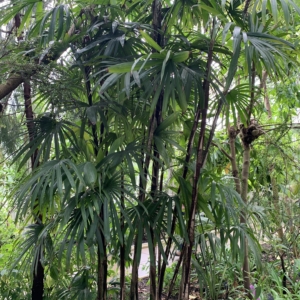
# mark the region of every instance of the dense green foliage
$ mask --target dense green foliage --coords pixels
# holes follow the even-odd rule
[[[272,295],[277,299],[297,299],[299,267],[299,133],[298,36],[299,8],[292,0],[270,1],[183,1],[50,1],[20,0],[0,3],[0,97],[1,125],[0,130],[3,182],[0,221],[0,294],[3,299],[138,299],[138,273],[143,239],[148,242],[150,265],[149,271],[150,299],[159,299],[170,290],[179,299],[188,299],[195,285],[199,288],[199,294],[207,299],[244,299],[256,293],[255,298],[266,299]],[[184,242],[178,265],[180,274],[176,282],[177,268],[165,268],[171,244],[177,244],[179,235]],[[267,254],[261,255],[261,243],[267,243]],[[125,268],[132,268],[130,279],[125,276]]]

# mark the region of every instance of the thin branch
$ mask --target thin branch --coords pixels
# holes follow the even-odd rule
[[[212,145],[218,148],[228,159],[232,161],[233,158],[222,148],[218,146],[220,145],[215,144],[217,143],[211,142],[211,146]]]

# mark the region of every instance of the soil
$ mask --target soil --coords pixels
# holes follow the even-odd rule
[[[147,300],[149,299],[150,289],[148,281],[149,281],[149,278],[144,278],[139,281],[139,300]],[[190,289],[190,299],[193,300],[202,299],[200,298],[199,289],[198,287],[192,285]],[[178,300],[178,294],[175,290],[173,294],[173,295],[169,297],[169,300]],[[167,298],[167,290],[162,296],[162,300],[166,300]]]
[[[149,298],[150,291],[149,282],[149,278],[144,278],[139,281],[139,300],[148,300]],[[269,262],[276,261],[276,256],[272,250],[271,252],[271,246],[267,244],[263,244],[261,245],[262,249],[262,261]],[[192,300],[204,299],[200,297],[199,289],[199,286],[197,286],[197,283],[191,283],[190,294],[189,298]],[[173,295],[168,298],[172,300],[178,299],[178,290],[174,289],[172,294]],[[166,290],[164,294],[163,292],[162,300],[166,300],[167,298],[167,292]],[[227,299],[226,295],[224,298],[225,293],[220,299]]]
[[[148,281],[149,283],[149,278],[144,278],[139,281],[139,300],[147,300],[149,299],[150,289]],[[162,299],[163,300],[167,299],[166,298],[166,296],[164,293]],[[169,298],[171,300],[176,299],[178,299],[173,296]]]

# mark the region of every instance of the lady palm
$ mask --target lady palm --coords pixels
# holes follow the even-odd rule
[[[142,236],[146,231],[150,252],[151,299],[160,298],[165,266],[176,223],[184,228],[180,205],[185,202],[188,217],[186,221],[183,273],[179,299],[188,299],[193,245],[195,240],[196,216],[201,209],[212,222],[218,222],[216,205],[204,201],[207,187],[200,182],[210,177],[203,172],[218,119],[223,111],[228,121],[232,112],[239,111],[239,119],[247,124],[252,111],[255,76],[261,76],[263,69],[273,78],[283,74],[294,45],[282,39],[273,26],[274,22],[289,21],[290,9],[299,9],[291,2],[282,4],[283,18],[278,15],[273,3],[214,2],[168,2],[96,3],[88,6],[80,1],[74,4],[30,2],[26,0],[7,4],[1,25],[12,19],[21,11],[21,22],[16,29],[16,34],[26,41],[17,46],[7,45],[14,55],[23,54],[28,68],[4,69],[3,76],[8,84],[0,84],[0,99],[6,96],[27,79],[34,84],[33,108],[42,114],[29,122],[36,124],[33,139],[20,148],[15,160],[21,159],[20,168],[37,151],[36,169],[29,174],[15,191],[15,201],[18,219],[40,216],[40,223],[30,226],[22,255],[30,250],[32,255],[46,256],[42,266],[47,272],[56,266],[68,269],[75,260],[78,268],[97,259],[97,266],[92,268],[97,276],[97,299],[107,299],[107,270],[108,250],[112,248],[128,261],[131,244],[135,244],[131,298],[137,299],[137,268],[140,256]],[[179,165],[172,190],[177,194],[171,197],[164,181],[164,171],[176,161]],[[156,244],[164,258],[158,282],[156,282]],[[84,269],[82,277],[82,291],[86,291],[92,285],[88,270]],[[170,237],[165,252],[161,242],[162,230]],[[55,89],[59,86],[63,93],[48,93],[51,83]],[[43,72],[49,75],[49,85],[38,76]],[[237,76],[250,78],[244,85],[239,84]],[[225,216],[220,219],[233,221],[234,217]],[[267,5],[274,15],[266,14]],[[184,133],[184,138],[177,137],[179,131]],[[92,295],[82,292],[83,299]],[[120,298],[124,299],[124,283]],[[48,266],[46,260],[55,262]],[[61,56],[61,63],[56,61]]]

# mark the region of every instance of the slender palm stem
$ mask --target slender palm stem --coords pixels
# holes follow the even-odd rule
[[[37,265],[33,275],[32,294],[32,300],[42,300],[44,292],[44,268],[41,262],[42,255],[41,250],[36,258],[37,263],[33,263]],[[33,120],[34,120],[34,116],[31,98],[31,90],[30,79],[26,79],[24,82],[24,92],[25,108],[26,122],[28,133],[29,139],[31,142],[34,138],[35,126]],[[38,153],[38,149],[36,149],[31,156],[31,166],[32,172],[36,166],[37,167],[38,163],[37,158]],[[36,221],[38,225],[42,220],[42,216],[38,214]]]
[[[197,202],[198,194],[198,184],[200,173],[205,161],[204,149],[205,145],[205,140],[204,142],[206,127],[208,106],[209,102],[210,84],[211,64],[212,64],[214,41],[213,35],[215,23],[215,18],[212,23],[211,38],[208,51],[208,55],[206,69],[206,76],[203,83],[204,99],[204,105],[201,111],[202,120],[201,118],[200,132],[197,147],[196,166],[193,178],[192,195],[191,203],[189,211],[189,218],[187,224],[187,228],[189,240],[185,245],[184,249],[184,253],[182,273],[182,278],[180,286],[179,295],[179,299],[188,299],[189,297],[190,276],[191,264],[192,251],[194,243],[195,227],[195,219]]]

